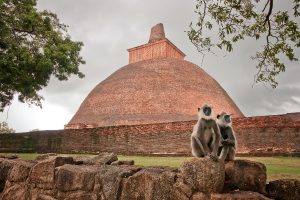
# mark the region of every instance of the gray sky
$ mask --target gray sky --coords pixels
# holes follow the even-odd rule
[[[188,30],[189,23],[195,20],[196,16],[194,12],[195,1],[171,0],[153,0],[149,1],[133,0],[100,0],[86,0],[82,1],[76,0],[38,0],[38,9],[47,9],[57,14],[62,23],[69,25],[69,33],[73,40],[83,41],[84,45],[82,55],[86,61],[85,65],[80,66],[80,70],[87,76],[83,79],[72,77],[68,82],[60,82],[52,78],[48,87],[39,92],[44,96],[43,109],[25,104],[21,104],[16,101],[0,115],[0,121],[7,121],[11,127],[20,132],[36,129],[44,130],[49,129],[63,129],[64,125],[68,123],[79,107],[81,102],[96,85],[119,68],[128,64],[128,49],[148,42],[151,27],[160,22],[164,24],[166,36],[171,41],[187,55],[185,59],[200,66],[202,57],[191,43],[184,31]],[[255,64],[250,58],[258,48],[256,40],[246,40],[234,48],[233,53],[229,54],[211,55],[207,54],[201,67],[221,84],[246,116],[281,114],[289,112],[300,112],[300,63],[287,63],[287,71],[278,77],[279,85],[275,90],[257,84],[253,86],[253,78],[256,71]],[[280,8],[285,3],[280,1],[281,5],[274,5]],[[295,54],[300,57],[299,48]]]

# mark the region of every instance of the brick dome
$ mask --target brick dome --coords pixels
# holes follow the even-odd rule
[[[184,54],[174,45],[170,41],[165,38],[163,33],[162,40],[154,40],[154,44],[159,44],[171,47],[164,49],[171,51],[178,51],[175,53],[167,53],[158,48],[161,53],[153,53],[154,49],[150,41],[145,45],[128,50],[135,55],[128,55],[132,62],[118,70],[96,86],[85,99],[76,113],[69,123],[65,128],[74,128],[80,126],[91,127],[121,125],[144,124],[177,121],[182,121],[193,120],[197,118],[197,108],[206,103],[213,106],[215,114],[224,111],[233,114],[233,117],[243,117],[242,113],[223,88],[209,75],[202,69],[193,63],[183,60]],[[151,55],[144,49],[151,47]],[[143,51],[141,53],[134,51]]]

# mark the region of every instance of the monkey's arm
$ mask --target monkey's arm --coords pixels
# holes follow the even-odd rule
[[[213,127],[215,138],[213,146],[212,153],[213,155],[217,155],[219,145],[221,137],[220,131],[218,126],[216,122],[214,122]]]
[[[228,139],[225,140],[226,142],[225,146],[226,145],[235,147],[236,141],[233,130],[232,128],[228,128],[226,131],[227,135],[228,135]]]
[[[193,138],[196,142],[200,148],[204,156],[208,155],[205,153],[207,152],[205,152],[202,144],[198,137],[192,136]]]

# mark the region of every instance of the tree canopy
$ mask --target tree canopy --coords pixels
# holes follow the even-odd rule
[[[15,130],[11,128],[9,128],[8,123],[4,122],[0,122],[0,134],[2,134],[15,133]]]
[[[284,10],[274,11],[274,0],[197,0],[195,13],[197,13],[198,19],[195,23],[191,23],[188,33],[189,38],[201,53],[212,52],[217,48],[230,52],[233,50],[234,44],[246,38],[254,38],[265,43],[251,58],[257,62],[256,67],[258,71],[255,77],[255,82],[261,82],[269,85],[275,89],[278,85],[276,78],[278,74],[286,70],[286,65],[284,61],[286,58],[290,61],[299,61],[294,52],[295,49],[300,47],[299,14],[300,16],[300,0],[295,0],[285,1],[285,3],[290,3],[293,10]],[[211,36],[217,34],[216,37]]]
[[[85,75],[79,71],[79,65],[86,63],[80,55],[80,50],[84,43],[80,42],[72,41],[70,37],[67,33],[67,26],[61,23],[56,14],[46,11],[38,11],[36,7],[36,0],[0,0],[0,93],[0,111],[10,104],[16,94],[19,101],[36,105],[41,107],[41,100],[44,98],[37,92],[47,85],[51,76],[55,77],[59,80],[67,80],[72,75],[76,75],[82,79]]]

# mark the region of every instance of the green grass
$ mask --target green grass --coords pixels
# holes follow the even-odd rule
[[[300,158],[296,157],[239,157],[236,159],[245,159],[260,162],[266,165],[268,178],[268,181],[279,179],[288,178],[292,178],[300,180]],[[118,155],[119,160],[135,160],[135,165],[146,166],[161,166],[180,167],[181,163],[185,160],[191,157],[169,157],[147,156],[126,156]],[[20,154],[16,154],[21,158],[25,159],[34,160],[38,154],[34,153],[33,154],[29,153],[24,153]],[[93,154],[74,154],[72,155],[90,157],[96,156]],[[62,154],[65,155],[71,155],[69,154]]]
[[[37,153],[15,153],[20,158],[28,160],[35,160],[38,155]],[[15,154],[13,153],[6,153],[8,154],[4,153],[0,153],[0,155],[8,155]]]
[[[121,160],[133,160],[135,161],[135,165],[146,166],[165,166],[176,167],[180,167],[181,163],[185,160],[189,158],[190,157],[166,157],[148,156],[118,156],[118,159]]]
[[[292,178],[300,180],[300,158],[298,157],[246,157],[242,159],[246,159],[259,162],[260,162],[266,165],[268,178],[268,181],[273,180],[285,178]]]

